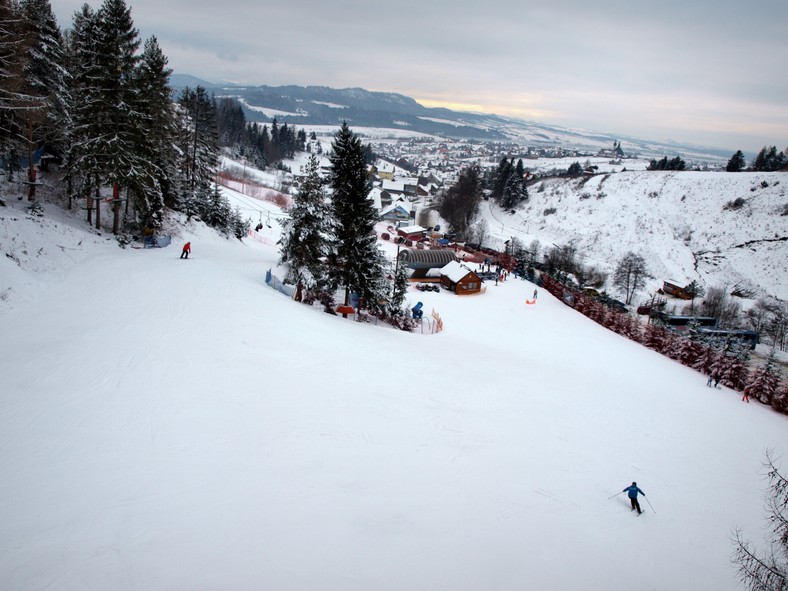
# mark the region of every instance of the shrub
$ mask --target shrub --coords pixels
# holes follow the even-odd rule
[[[552,208],[546,208],[543,213],[544,213],[544,216],[549,216],[547,215],[555,214],[557,210],[556,209],[555,207],[550,207]]]
[[[737,210],[741,208],[745,205],[746,201],[744,198],[740,197],[732,201],[730,201],[722,208],[725,210]]]

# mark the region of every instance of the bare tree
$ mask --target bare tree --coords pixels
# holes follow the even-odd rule
[[[788,591],[788,481],[777,469],[771,452],[767,452],[764,465],[771,488],[766,500],[767,520],[770,527],[769,551],[765,555],[753,550],[748,542],[743,540],[740,529],[735,531],[734,540],[735,548],[732,561],[737,564],[740,580],[752,591]]]
[[[646,280],[653,277],[649,272],[643,257],[630,251],[625,254],[619,262],[614,272],[613,279],[613,285],[621,290],[625,295],[625,302],[627,305],[631,304],[634,294],[645,287]]]
[[[738,325],[740,316],[740,305],[728,296],[728,292],[726,287],[710,287],[707,292],[699,307],[701,315],[713,317],[718,319],[720,326],[727,327],[735,327]]]

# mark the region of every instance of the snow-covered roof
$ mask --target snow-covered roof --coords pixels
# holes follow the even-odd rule
[[[405,213],[409,214],[411,209],[408,205],[411,205],[407,202],[397,201],[381,209],[380,214],[383,215],[392,211],[399,209],[403,210]]]
[[[469,268],[456,261],[450,262],[440,269],[441,275],[445,276],[454,283],[458,283],[460,281],[470,273],[472,272]]]
[[[403,193],[405,189],[405,182],[401,180],[394,181],[390,180],[383,180],[382,185],[382,189],[385,191],[391,191],[396,192]]]
[[[427,229],[419,225],[413,225],[411,226],[405,226],[398,228],[398,231],[409,234],[414,233],[425,232]]]

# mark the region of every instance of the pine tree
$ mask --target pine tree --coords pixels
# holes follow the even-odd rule
[[[727,386],[735,390],[743,390],[747,381],[749,370],[749,348],[736,342],[731,342],[712,368],[713,373],[719,375],[722,383]]]
[[[772,404],[775,397],[779,394],[780,381],[780,371],[777,365],[776,358],[776,349],[773,347],[764,365],[757,368],[753,371],[747,383],[747,390],[750,396],[756,398],[760,401],[766,404]]]
[[[85,3],[80,10],[74,14],[72,27],[67,38],[66,51],[67,64],[71,75],[71,96],[75,99],[72,114],[74,125],[70,138],[70,145],[68,153],[66,180],[68,184],[69,202],[73,195],[84,196],[87,200],[86,207],[88,224],[92,222],[92,195],[99,165],[97,156],[93,149],[93,138],[100,134],[101,114],[93,107],[97,102],[98,89],[96,83],[101,74],[98,62],[98,19],[94,10]]]
[[[737,151],[731,158],[728,162],[726,168],[726,172],[741,172],[746,167],[746,163],[744,155],[741,150],[737,150]]]
[[[170,96],[169,78],[172,71],[167,67],[167,59],[159,47],[157,39],[153,37],[146,41],[135,76],[137,91],[136,111],[140,114],[135,138],[140,167],[133,186],[134,205],[141,225],[153,228],[160,227],[164,206],[176,204],[179,190],[174,145],[177,132]]]
[[[512,163],[508,158],[503,157],[493,177],[492,197],[499,202],[503,197],[505,188],[514,169]]]
[[[378,220],[378,214],[370,197],[363,145],[344,121],[332,144],[330,185],[332,189],[332,210],[335,221],[336,251],[335,273],[339,284],[345,288],[344,303],[349,304],[351,291],[364,300],[368,309],[373,313],[379,310],[387,288],[384,274],[385,260],[377,245],[375,225]]]
[[[0,5],[0,154],[6,156],[9,176],[9,180],[14,180],[14,175],[19,169],[20,153],[24,153],[27,142],[27,134],[23,123],[25,118],[20,116],[26,111],[37,111],[41,105],[41,97],[31,96],[22,89],[25,59],[27,44],[24,32],[24,19],[20,8],[16,2],[1,0]]]
[[[478,166],[469,166],[461,171],[457,183],[453,185],[441,195],[438,207],[441,217],[449,223],[451,230],[461,236],[465,236],[478,212],[482,191]]]
[[[250,219],[244,219],[242,215],[239,207],[236,207],[231,218],[231,230],[234,236],[239,240],[243,239],[248,233],[250,229]]]
[[[510,209],[514,207],[519,203],[527,199],[527,190],[524,183],[523,175],[513,168],[507,178],[500,201],[501,208]]]
[[[30,182],[29,197],[34,198],[36,176],[33,159],[33,152],[42,145],[47,145],[51,151],[63,153],[67,147],[66,135],[71,126],[70,114],[71,100],[68,88],[68,73],[65,67],[65,61],[62,36],[48,0],[23,0],[21,6],[25,22],[27,42],[26,61],[23,72],[23,91],[39,100],[40,108],[25,110],[27,132],[28,178]]]
[[[773,409],[781,413],[788,414],[788,380],[784,380],[778,388],[778,391],[772,400],[771,404]]]
[[[227,235],[231,233],[233,228],[232,209],[227,198],[222,193],[217,183],[215,183],[211,191],[204,209],[201,213],[202,220],[208,225],[216,229],[222,234]]]
[[[389,315],[394,316],[402,313],[402,305],[407,295],[408,287],[408,272],[407,265],[398,263],[398,260],[395,264],[392,294],[389,304]]]
[[[210,193],[213,175],[218,163],[219,147],[214,104],[203,87],[199,86],[195,90],[187,87],[183,90],[178,100],[181,110],[179,141],[181,152],[184,156],[183,169],[184,191],[198,199]]]
[[[692,366],[692,368],[706,375],[713,375],[716,366],[717,366],[720,355],[720,353],[709,344],[699,343],[698,358]]]
[[[283,224],[280,253],[280,263],[288,265],[287,281],[296,285],[299,296],[304,288],[307,292],[307,300],[310,304],[317,296],[318,292],[329,288],[328,277],[325,260],[331,251],[332,232],[330,214],[323,182],[320,176],[320,164],[313,154],[309,159],[304,171],[305,177],[290,209],[290,216]]]
[[[93,139],[95,148],[98,153],[102,176],[107,184],[112,185],[113,209],[113,233],[118,234],[120,215],[120,187],[140,183],[141,165],[141,156],[138,151],[138,138],[137,131],[143,117],[136,109],[138,102],[138,91],[134,80],[135,72],[139,59],[137,53],[140,43],[138,32],[133,23],[130,9],[123,0],[105,0],[98,12],[98,38],[97,53],[101,76],[98,82],[97,108],[101,115],[101,135]]]
[[[652,323],[646,326],[643,340],[643,344],[647,347],[664,354],[670,347],[670,332],[664,327]]]

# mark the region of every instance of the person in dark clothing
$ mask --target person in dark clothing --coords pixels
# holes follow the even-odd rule
[[[638,493],[646,496],[644,492],[638,487],[636,482],[633,481],[631,485],[623,490],[622,492],[627,492],[631,503],[631,510],[637,510],[638,514],[642,513],[637,497]]]
[[[183,247],[183,249],[180,258],[182,259],[184,258],[188,259],[188,255],[190,254],[191,250],[190,246],[190,242],[187,242]]]

